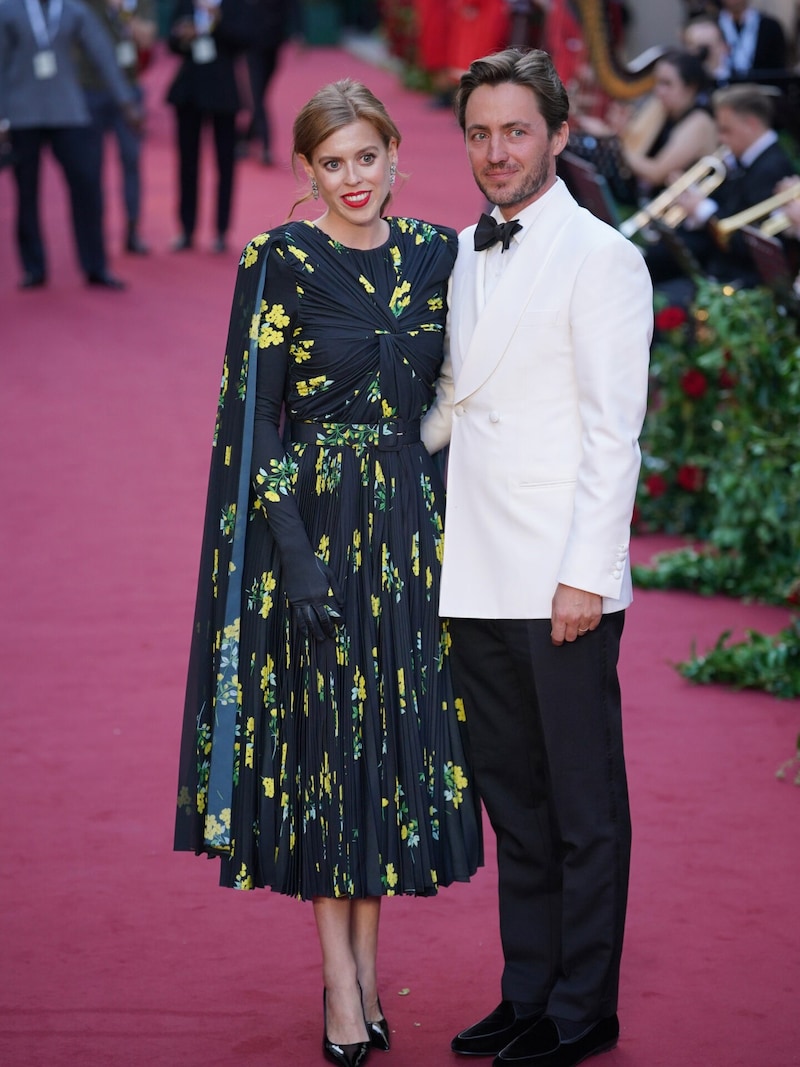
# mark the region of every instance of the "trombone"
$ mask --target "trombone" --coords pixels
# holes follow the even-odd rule
[[[718,239],[725,243],[731,234],[761,219],[764,220],[758,229],[765,236],[775,236],[791,226],[791,220],[786,212],[778,209],[800,196],[800,182],[796,182],[763,201],[715,223],[714,232]]]
[[[723,161],[728,149],[720,148],[714,153],[703,157],[676,180],[652,200],[620,225],[620,232],[629,239],[652,221],[659,220],[671,229],[676,227],[686,218],[686,212],[677,201],[679,197],[691,187],[695,187],[705,197],[718,187],[726,177],[727,169]]]

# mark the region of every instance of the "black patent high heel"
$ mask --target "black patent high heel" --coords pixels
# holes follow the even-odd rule
[[[378,1008],[381,1013],[381,1018],[376,1021],[370,1021],[365,1018],[365,1022],[370,1040],[371,1047],[383,1051],[390,1051],[390,1034],[388,1022],[384,1016],[382,1007],[378,998]]]
[[[326,1007],[327,991],[323,990],[323,1017],[324,1021],[323,1050],[326,1059],[340,1067],[362,1067],[372,1046],[370,1041],[345,1044],[338,1044],[330,1041],[327,1034],[327,1011]]]

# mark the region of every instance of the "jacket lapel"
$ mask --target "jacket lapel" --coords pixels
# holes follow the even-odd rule
[[[502,282],[484,303],[485,253],[476,253],[472,248],[472,228],[469,232],[469,246],[460,248],[460,256],[469,257],[454,294],[459,311],[457,334],[463,362],[455,381],[455,402],[463,400],[485,383],[505,354],[520,319],[540,283],[544,280],[557,284],[557,280],[548,278],[548,265],[554,254],[563,230],[579,207],[562,183],[558,182],[547,196],[546,204],[525,235],[505,273]]]

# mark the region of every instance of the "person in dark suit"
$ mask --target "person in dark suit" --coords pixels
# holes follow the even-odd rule
[[[94,149],[97,154],[97,167],[102,170],[105,134],[112,134],[118,149],[127,227],[124,245],[127,252],[134,254],[147,254],[148,248],[141,238],[139,229],[141,213],[141,155],[143,138],[141,129],[134,129],[125,120],[111,93],[98,77],[93,65],[82,54],[80,66],[81,80],[95,133]],[[141,57],[150,53],[157,36],[155,0],[86,0],[103,25],[113,42],[118,65],[132,89],[139,106],[143,107],[144,93],[139,79]]]
[[[748,0],[721,0],[722,9],[719,16],[719,24],[730,51],[730,78],[753,78],[755,73],[783,71],[786,67],[787,49],[786,39],[780,22],[770,16],[763,14],[749,4]]]
[[[47,283],[47,263],[41,231],[38,199],[41,152],[47,144],[61,167],[69,187],[73,226],[80,264],[89,284],[109,289],[122,289],[125,284],[108,272],[103,230],[100,168],[91,147],[92,137],[89,112],[80,86],[75,61],[75,49],[86,51],[129,123],[137,126],[141,120],[134,93],[119,70],[110,38],[89,8],[79,0],[45,0],[34,5],[23,0],[4,0],[0,5],[0,138],[9,137],[13,154],[13,169],[18,191],[16,237],[24,273],[20,288],[33,289]]]
[[[250,23],[249,40],[246,57],[252,107],[250,122],[239,143],[239,156],[246,155],[249,142],[256,141],[260,147],[260,160],[265,165],[273,164],[272,143],[272,125],[266,101],[269,86],[276,70],[281,50],[287,38],[290,7],[290,0],[244,0]]]
[[[197,219],[201,132],[204,125],[210,123],[213,129],[217,172],[216,235],[213,247],[216,252],[225,252],[232,203],[236,140],[235,121],[240,102],[235,73],[235,58],[246,47],[248,27],[245,5],[237,0],[177,0],[169,34],[169,49],[182,57],[182,63],[167,93],[167,100],[176,110],[179,165],[179,210],[181,233],[173,245],[175,252],[192,249]]]
[[[749,287],[758,286],[760,277],[744,237],[739,231],[726,238],[720,236],[718,222],[771,198],[779,181],[795,174],[795,168],[772,127],[772,98],[762,86],[748,84],[736,84],[716,91],[711,99],[720,141],[728,150],[726,178],[710,197],[704,197],[694,190],[689,190],[680,198],[687,215],[677,234],[703,272],[718,281]],[[682,269],[663,241],[648,250],[646,258],[654,283],[670,297],[684,303],[693,294],[693,286],[685,279]]]
[[[452,1039],[452,1050],[466,1056],[495,1056],[496,1067],[569,1067],[618,1043],[617,1005],[631,842],[617,660],[627,606],[633,597],[627,546],[640,462],[638,439],[645,412],[653,315],[652,290],[641,254],[626,238],[578,205],[556,174],[556,159],[567,143],[568,96],[547,52],[508,50],[473,62],[457,89],[456,107],[475,181],[494,210],[462,233],[450,288],[449,347],[434,405],[422,423],[422,439],[431,452],[450,444],[440,614],[450,618],[452,664],[464,700],[474,777],[497,838],[500,927],[504,958],[500,1006]]]

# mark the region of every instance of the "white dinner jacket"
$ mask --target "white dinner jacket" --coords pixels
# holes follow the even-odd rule
[[[434,404],[423,420],[422,439],[432,453],[450,442],[440,615],[492,619],[548,618],[558,582],[602,595],[604,612],[626,608],[632,597],[628,552],[631,518],[640,464],[639,437],[646,408],[649,354],[653,320],[652,287],[642,255],[633,244],[577,204],[560,179],[540,199],[520,213],[519,244],[488,301],[484,295],[486,253],[473,251],[473,226],[462,232],[450,289],[449,344]]]

